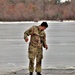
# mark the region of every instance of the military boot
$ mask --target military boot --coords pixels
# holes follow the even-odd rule
[[[33,75],[33,72],[30,72],[29,75]]]
[[[37,72],[37,75],[43,75],[39,72]]]

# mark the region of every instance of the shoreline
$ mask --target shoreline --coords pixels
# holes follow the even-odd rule
[[[46,74],[50,74],[51,71],[51,72],[56,74],[58,72],[58,73],[61,73],[64,72],[65,74],[67,71],[69,73],[73,72],[75,74],[75,68],[71,67],[70,68],[55,68],[54,66],[53,68],[44,68],[42,69],[42,74],[45,74],[46,75]],[[25,74],[25,75],[28,75],[29,72],[27,68],[16,69],[16,70],[7,71],[8,72],[0,73],[0,75],[18,75],[18,74],[20,75],[20,74],[22,75],[23,74],[24,75]],[[35,71],[34,71],[34,75],[35,75]],[[54,75],[54,74],[51,74],[51,75]],[[23,73],[21,74],[21,73]],[[10,70],[10,69],[9,70]],[[60,75],[61,75],[61,74]]]
[[[75,73],[75,69],[73,70],[74,69],[70,69],[64,70],[66,69],[56,69],[58,70],[54,69],[42,69],[42,74],[45,75],[74,75]],[[28,69],[22,69],[22,70],[10,72],[3,74],[1,75],[29,75],[29,73]],[[36,73],[37,72],[32,73],[35,75]]]
[[[75,22],[75,20],[64,20],[62,21],[58,20],[60,21],[50,20],[42,20],[38,21],[37,22],[35,21],[0,21],[0,24],[6,24],[10,23],[14,24],[15,22],[15,24],[20,23],[39,23],[43,22],[52,23],[58,23],[63,22],[61,23],[66,22]]]

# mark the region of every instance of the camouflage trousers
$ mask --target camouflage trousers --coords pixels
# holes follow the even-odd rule
[[[34,70],[34,63],[36,57],[36,67],[35,71],[37,72],[41,72],[41,65],[43,56],[43,52],[42,48],[35,47],[30,45],[29,47],[29,51],[28,54],[29,52],[28,58],[29,56],[29,72],[33,72]]]

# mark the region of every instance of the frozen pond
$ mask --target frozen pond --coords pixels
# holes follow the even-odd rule
[[[51,23],[53,22],[49,23],[48,22],[49,26],[47,30],[46,29],[47,37],[47,41],[49,48],[50,49],[46,50],[44,49],[43,67],[44,68],[54,68],[52,67],[61,68],[70,68],[75,67],[75,22],[57,22]],[[24,35],[24,31],[34,25],[38,25],[40,24],[35,22],[33,23],[6,23],[0,24],[0,67],[3,67],[1,68],[0,69],[1,71],[5,69],[5,70],[11,69],[9,70],[20,68],[28,68],[28,43],[24,42],[23,35]]]

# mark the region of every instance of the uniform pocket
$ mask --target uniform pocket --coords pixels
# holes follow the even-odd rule
[[[34,50],[33,46],[31,45],[30,46],[29,44],[28,53],[32,53]]]
[[[31,45],[29,45],[28,53],[30,53],[28,55],[29,59],[34,59],[35,57],[35,47],[34,47]]]

